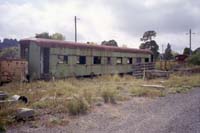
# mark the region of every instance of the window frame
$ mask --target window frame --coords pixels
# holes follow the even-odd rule
[[[96,65],[100,65],[102,63],[101,59],[103,58],[100,56],[93,56],[93,64]]]
[[[118,65],[122,65],[123,63],[123,57],[117,57],[116,60],[116,64]],[[120,60],[120,62],[117,61]]]
[[[143,59],[145,60],[145,63],[149,63],[150,61],[150,59],[148,58]],[[148,61],[147,62],[147,60],[148,60]]]
[[[56,63],[61,64],[68,64],[68,55],[57,55],[58,62]]]
[[[111,57],[107,57],[106,60],[106,64],[108,65],[112,65],[112,62]]]
[[[133,58],[129,57],[127,59],[127,64],[133,64]]]
[[[87,64],[87,61],[86,56],[77,56],[77,60],[76,64],[83,65]]]

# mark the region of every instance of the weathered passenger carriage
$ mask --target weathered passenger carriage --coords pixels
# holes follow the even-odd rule
[[[84,76],[105,74],[128,73],[133,73],[133,64],[138,63],[153,62],[152,52],[148,50],[135,49],[129,48],[114,47],[110,46],[91,45],[82,43],[78,43],[63,41],[44,39],[32,38],[30,39],[24,39],[20,41],[21,58],[26,59],[28,62],[29,73],[31,77],[36,79],[40,79],[47,75],[53,76],[57,78],[62,78],[72,76]]]

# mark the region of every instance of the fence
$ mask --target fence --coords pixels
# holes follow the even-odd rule
[[[147,70],[154,70],[155,68],[155,63],[136,63],[138,64],[134,64],[133,67],[132,65],[133,71],[132,75],[139,78],[143,77],[144,72]]]

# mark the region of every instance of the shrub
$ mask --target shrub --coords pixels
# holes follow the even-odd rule
[[[103,89],[101,93],[101,95],[103,98],[105,103],[110,103],[108,102],[112,103],[116,103],[116,98],[117,94],[116,90],[115,90],[111,88],[107,88],[109,89]]]
[[[192,55],[192,56],[189,57],[188,62],[189,64],[196,65],[200,65],[200,52],[196,52],[198,53]]]
[[[80,96],[75,96],[68,102],[67,107],[70,114],[75,115],[86,113],[89,108],[89,106],[88,102],[85,100],[86,99]]]

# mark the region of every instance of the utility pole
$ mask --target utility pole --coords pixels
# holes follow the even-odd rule
[[[75,15],[74,19],[75,25],[75,42],[77,42],[77,17]]]
[[[190,28],[189,33],[189,43],[190,53],[190,57],[192,53],[191,50],[191,36],[192,32]]]
[[[191,32],[193,31],[190,29],[189,28],[189,33],[186,33],[188,35],[189,34],[189,43],[190,55],[192,55],[192,34],[196,34]]]
[[[162,57],[161,55],[161,60],[164,60],[164,50],[163,52],[164,48],[164,45],[162,43],[161,47],[162,47],[161,51],[162,49],[161,53]]]

